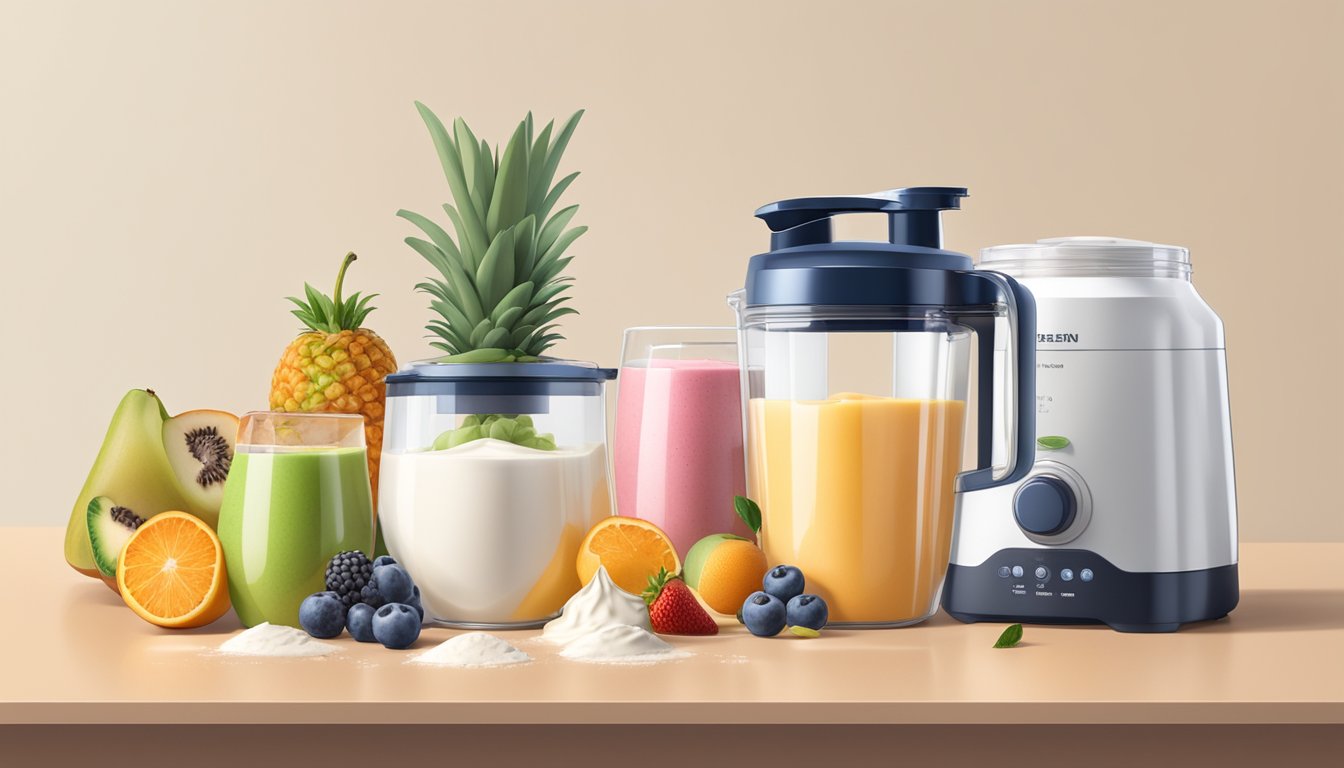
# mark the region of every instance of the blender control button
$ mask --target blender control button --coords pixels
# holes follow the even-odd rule
[[[998,576],[1001,578],[1005,578],[1009,577],[1011,573],[1011,569],[1007,566],[1000,566],[998,569]]]
[[[1014,516],[1019,526],[1028,533],[1040,536],[1049,536],[1057,534],[1068,528],[1076,516],[1078,504],[1072,489],[1066,482],[1055,476],[1042,474],[1028,479],[1016,492],[1013,503]]]
[[[1060,578],[1064,581],[1070,581],[1074,579],[1074,574],[1072,570],[1067,568],[1065,568],[1060,571]]]
[[[1039,581],[1043,581],[1049,578],[1050,574],[1049,569],[1043,566],[1037,566],[1034,571],[1035,578]]]
[[[1079,578],[1084,582],[1092,582],[1094,575],[1091,569],[1083,568],[1079,574]]]
[[[1012,577],[1021,578],[1024,574],[1024,569],[1020,566],[1013,566],[1011,570]]]

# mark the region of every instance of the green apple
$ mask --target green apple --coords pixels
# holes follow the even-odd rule
[[[731,541],[750,541],[745,538],[734,534],[724,533],[708,535],[695,543],[689,550],[683,563],[682,576],[687,585],[694,589],[699,589],[699,581],[705,565],[713,551],[724,542]]]

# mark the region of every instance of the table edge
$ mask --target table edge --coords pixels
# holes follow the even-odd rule
[[[1049,724],[1054,725],[1269,724],[1344,724],[1344,702],[868,702],[574,702],[250,702],[37,702],[0,704],[0,725],[95,725],[262,724],[285,725],[334,724],[459,724],[554,725],[558,724],[625,725],[776,725],[780,724],[959,725]]]

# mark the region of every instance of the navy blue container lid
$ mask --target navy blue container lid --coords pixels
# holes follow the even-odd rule
[[[542,358],[535,362],[489,363],[440,363],[433,361],[417,361],[386,377],[387,396],[445,395],[590,396],[601,394],[603,383],[616,378],[616,369],[599,367],[594,363],[553,358]]]
[[[973,263],[968,255],[942,249],[941,210],[957,210],[968,190],[958,187],[906,187],[867,195],[801,198],[780,201],[763,206],[754,213],[771,228],[771,251],[751,257],[745,287],[745,306],[935,306],[960,307],[992,305],[1001,297],[997,287],[972,275]],[[833,241],[832,216],[856,213],[880,213],[888,216],[888,242]]]

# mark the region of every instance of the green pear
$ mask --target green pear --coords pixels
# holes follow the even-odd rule
[[[97,457],[73,508],[66,531],[64,550],[66,560],[74,569],[90,577],[99,578],[101,574],[95,561],[89,535],[88,514],[90,502],[98,496],[107,496],[142,515],[152,515],[167,510],[189,510],[193,508],[186,497],[165,449],[164,426],[169,417],[165,408],[153,391],[138,389],[127,392],[115,412]]]

